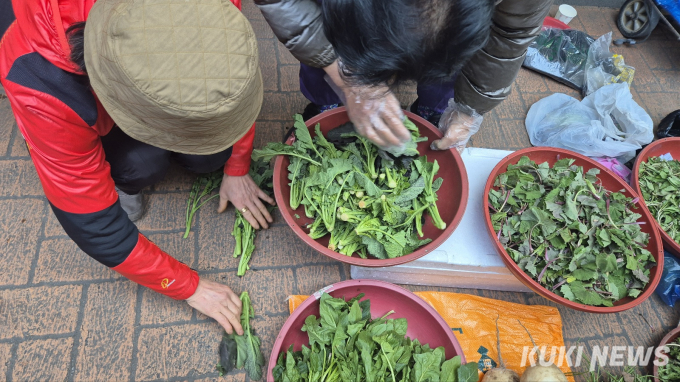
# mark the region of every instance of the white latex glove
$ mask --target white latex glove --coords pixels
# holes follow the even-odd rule
[[[332,86],[342,99],[347,109],[349,117],[359,134],[369,139],[381,148],[386,149],[403,147],[405,143],[410,141],[411,137],[410,133],[404,126],[403,122],[404,116],[399,103],[397,99],[387,86],[353,86],[345,83],[339,74],[337,61],[324,69],[332,81]]]
[[[476,133],[479,129],[484,118],[473,109],[465,105],[458,103],[451,99],[447,107],[443,113],[439,123],[439,130],[444,134],[443,138],[432,142],[431,149],[436,150],[445,150],[455,148],[460,152],[465,148],[472,135]]]

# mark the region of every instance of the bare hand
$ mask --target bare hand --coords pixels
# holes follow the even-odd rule
[[[243,335],[243,329],[240,323],[241,309],[241,299],[228,286],[201,278],[194,294],[186,300],[189,305],[198,311],[214,319],[230,334],[235,330],[238,335]]]
[[[234,204],[235,208],[242,212],[244,207],[246,210],[243,214],[244,218],[256,229],[262,228],[268,228],[268,223],[274,222],[266,207],[261,200],[263,200],[271,205],[275,205],[274,200],[262,191],[255,183],[249,175],[239,176],[230,176],[225,174],[223,178],[220,190],[220,200],[218,209],[218,213],[224,212],[231,201]]]

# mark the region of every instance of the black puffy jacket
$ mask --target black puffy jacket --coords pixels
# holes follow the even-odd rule
[[[491,36],[486,46],[475,54],[462,70],[455,83],[455,101],[468,105],[482,114],[491,110],[510,94],[512,85],[522,64],[527,48],[540,31],[543,22],[553,1],[549,0],[503,0],[497,3],[490,28]],[[324,67],[331,64],[336,58],[334,49],[324,34],[321,8],[315,0],[254,0],[278,38],[298,60],[308,65],[316,67]]]

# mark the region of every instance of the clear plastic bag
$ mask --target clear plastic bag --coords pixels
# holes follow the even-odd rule
[[[547,146],[563,148],[591,157],[613,157],[624,163],[633,158],[637,149],[653,140],[653,122],[648,113],[632,99],[627,83],[606,85],[580,101],[565,94],[557,93],[542,99],[532,105],[527,115],[525,123],[531,143],[535,146]]]
[[[595,40],[584,32],[570,29],[565,30],[553,28],[548,28],[543,30],[529,47],[522,66],[548,76],[555,80],[580,91],[584,88],[585,81],[585,68],[589,48]]]
[[[680,264],[676,258],[666,251],[664,254],[664,265],[661,279],[655,291],[666,304],[673,307],[678,299],[680,298]]]
[[[631,85],[634,77],[635,69],[625,64],[623,56],[611,53],[609,49],[612,41],[612,31],[595,40],[590,46],[585,67],[585,79],[584,94],[589,95],[605,85],[617,83],[627,83]]]

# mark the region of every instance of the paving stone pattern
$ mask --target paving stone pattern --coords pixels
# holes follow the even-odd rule
[[[7,97],[0,96],[0,317],[0,380],[17,381],[37,380],[204,381],[246,381],[243,372],[220,379],[214,368],[221,331],[215,322],[189,308],[185,303],[171,300],[128,281],[87,257],[71,242],[53,216],[13,118]],[[264,354],[268,355],[278,332],[288,315],[286,297],[291,294],[308,294],[327,284],[349,279],[349,268],[314,252],[292,233],[278,214],[272,228],[258,234],[252,268],[243,279],[236,276],[237,260],[231,257],[233,210],[218,216],[212,204],[198,213],[190,238],[182,240],[185,201],[195,176],[175,167],[164,180],[145,192],[150,201],[147,215],[138,223],[141,230],[161,247],[198,270],[203,277],[228,283],[235,291],[249,290],[257,315],[254,324],[262,338]],[[264,102],[258,125],[256,145],[281,139],[295,112],[301,112],[307,102],[298,90],[298,63],[276,39],[254,4],[245,0],[243,9],[259,37],[260,57],[265,86]],[[654,296],[637,308],[615,315],[593,315],[560,308],[564,323],[564,335],[568,345],[655,345],[667,330],[677,325],[680,314]],[[633,90],[634,99],[649,112],[656,124],[668,113],[680,107],[680,43],[668,32],[658,27],[649,40],[635,47],[613,48],[636,68]],[[577,92],[523,69],[513,88],[512,97],[486,116],[480,132],[471,139],[471,146],[514,150],[530,146],[523,122],[529,107],[536,101],[557,91],[578,97]],[[578,7],[579,17],[570,24],[595,36],[615,30],[615,8]],[[450,290],[527,304],[556,305],[534,294],[422,287],[407,287],[413,290]],[[398,90],[400,100],[406,106],[416,98],[413,86]]]

